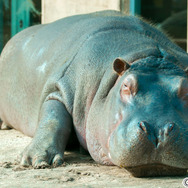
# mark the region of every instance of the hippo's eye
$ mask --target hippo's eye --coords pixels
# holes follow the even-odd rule
[[[130,91],[129,87],[127,86],[129,85],[123,84],[122,90],[125,92],[126,91]]]
[[[137,81],[136,77],[132,74],[131,74],[127,76],[124,80],[121,86],[121,90],[120,91],[121,97],[124,102],[128,102],[129,101],[130,103],[130,99],[136,95],[137,91]]]
[[[130,95],[131,93],[129,86],[125,84],[123,84],[122,89],[122,94],[125,95]]]

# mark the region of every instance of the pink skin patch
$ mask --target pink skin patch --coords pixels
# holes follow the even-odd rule
[[[123,82],[123,83],[120,90],[120,95],[123,103],[128,104],[126,103],[131,103],[132,100],[135,95],[136,95],[138,87],[137,86],[137,80],[135,76],[135,75],[130,74],[132,75],[127,76]],[[111,127],[110,134],[108,137],[108,140],[105,146],[105,150],[107,151],[109,151],[109,145],[110,139],[112,135],[116,129],[121,123],[123,119],[124,116],[124,119],[126,114],[122,111],[115,114],[114,119],[112,122],[113,124],[109,126]],[[108,156],[110,160],[111,158],[111,156],[109,152],[108,152]],[[120,75],[116,83],[117,84],[121,77]]]
[[[188,80],[187,79],[183,79],[181,82],[178,92],[178,97],[182,99],[184,101],[186,106],[188,106]]]
[[[119,126],[122,121],[123,117],[122,113],[117,113],[115,116],[114,124],[110,126],[111,128],[111,132],[108,138],[107,145],[106,146],[109,150],[109,144],[111,136],[114,132],[117,127]]]

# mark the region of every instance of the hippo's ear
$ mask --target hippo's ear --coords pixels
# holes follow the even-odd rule
[[[117,73],[118,75],[122,75],[126,70],[130,68],[130,66],[127,62],[120,58],[116,58],[118,59],[115,59],[113,64],[113,68]]]

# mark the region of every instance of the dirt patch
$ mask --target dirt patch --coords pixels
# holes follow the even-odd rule
[[[90,187],[88,188],[97,187],[130,187],[128,188],[137,187],[146,187],[150,188],[154,187],[169,188],[183,188],[182,181],[185,177],[178,177],[144,178],[135,178],[130,175],[127,171],[121,168],[114,166],[106,166],[100,165],[95,163],[90,156],[86,155],[79,154],[78,152],[65,152],[65,163],[61,166],[57,168],[39,169],[27,168],[21,167],[16,160],[21,151],[26,147],[31,140],[31,138],[25,136],[17,131],[13,130],[0,130],[0,153],[1,151],[0,160],[0,187],[12,187],[16,188],[27,187],[27,188],[44,187],[50,188],[53,187]]]

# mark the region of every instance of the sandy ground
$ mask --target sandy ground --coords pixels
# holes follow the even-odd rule
[[[31,140],[31,138],[27,137],[20,133],[14,130],[0,130],[0,187],[14,188],[19,187],[19,188],[23,187],[27,188],[42,187],[48,188],[55,187],[53,188],[64,187],[86,187],[90,188],[95,187],[99,188],[100,187],[104,188],[105,187],[146,187],[150,188],[154,187],[161,188],[183,188],[182,181],[185,177],[175,177],[141,178],[134,178],[125,170],[115,166],[104,166],[96,164],[89,155],[82,155],[77,152],[65,152],[65,164],[57,168],[47,169],[40,169],[24,168],[20,166],[15,160],[19,154],[24,148]]]

